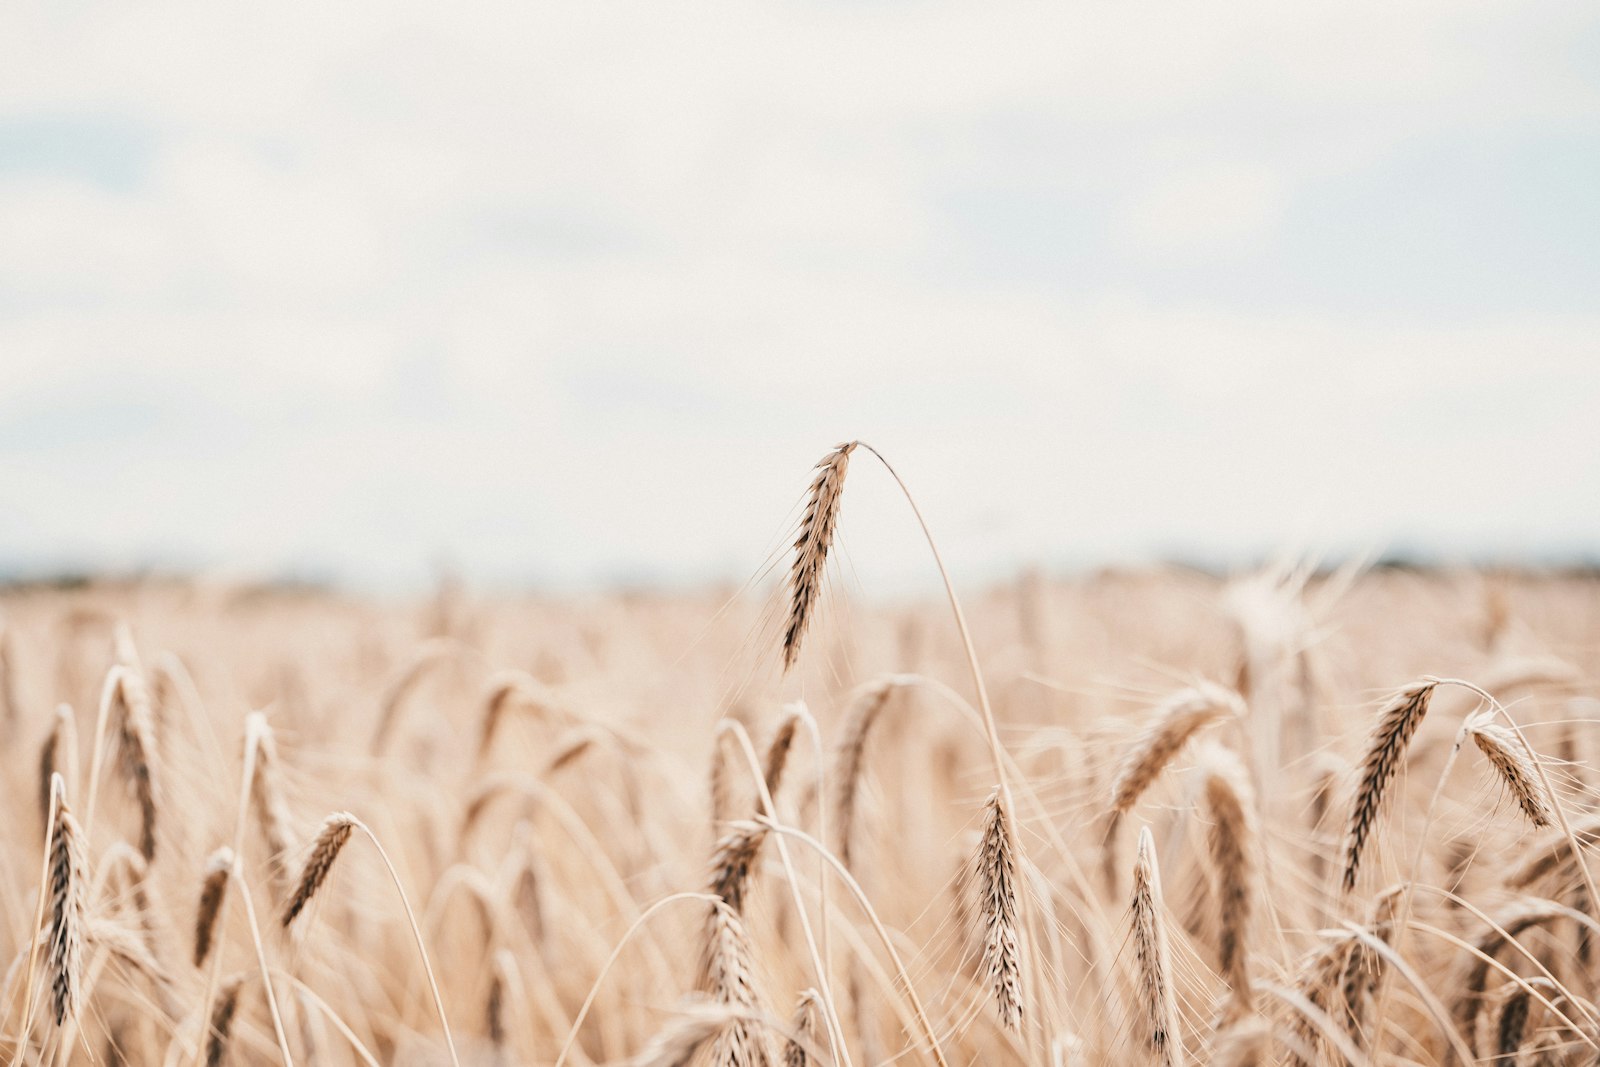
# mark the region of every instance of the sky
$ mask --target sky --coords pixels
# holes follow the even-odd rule
[[[249,575],[309,574],[388,589],[423,585],[444,567],[484,585],[744,580],[771,562],[820,454],[847,437],[869,440],[897,465],[959,575],[1188,557],[1421,550],[1447,558],[1600,553],[1600,8],[1591,3],[1230,0],[1213,4],[868,2],[760,3],[190,3],[21,0],[0,6],[0,571],[160,566]],[[884,472],[858,458],[841,519],[848,567],[869,590],[928,577],[909,512]]]

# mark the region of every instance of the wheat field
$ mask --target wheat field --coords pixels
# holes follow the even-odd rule
[[[0,1053],[17,1064],[773,1065],[1592,1064],[1600,1061],[1600,943],[1591,855],[1599,841],[1600,583],[1593,574],[1275,567],[1224,578],[1173,568],[1019,580],[924,601],[888,604],[840,581],[830,550],[848,508],[847,446],[819,464],[780,580],[696,593],[497,597],[445,584],[429,599],[386,601],[314,590],[175,580],[16,588],[0,597],[0,729],[5,736]]]

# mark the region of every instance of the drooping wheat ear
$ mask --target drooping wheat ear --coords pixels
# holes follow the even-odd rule
[[[788,671],[796,660],[819,593],[827,557],[834,534],[850,455],[856,446],[856,442],[846,442],[837,446],[818,463],[794,546],[795,555],[790,572],[790,606],[782,646],[784,672]]]
[[[739,821],[731,824],[727,833],[718,841],[713,857],[709,889],[735,912],[742,914],[746,891],[754,861],[767,835],[767,828],[755,823]]]
[[[764,777],[768,793],[776,800],[801,717],[798,711],[792,707],[786,710],[767,747],[764,763]]]
[[[249,972],[240,972],[228,977],[220,986],[209,1022],[205,1056],[205,1067],[219,1067],[226,1057],[230,1041],[233,1022],[236,1014],[243,985],[250,977]]]
[[[263,713],[253,711],[246,719],[247,735],[253,737],[256,745],[257,761],[251,784],[251,800],[260,834],[268,855],[269,884],[274,902],[281,905],[291,890],[290,857],[295,847],[292,816],[286,798],[282,763],[276,747],[275,734]]]
[[[1242,713],[1242,702],[1236,694],[1215,685],[1206,683],[1174,694],[1157,708],[1147,728],[1129,749],[1123,760],[1112,788],[1111,810],[1118,815],[1126,814],[1188,741],[1200,730],[1225,715]]]
[[[487,757],[507,712],[516,704],[521,703],[533,709],[542,720],[550,717],[548,701],[535,679],[521,671],[506,671],[491,677],[486,691],[476,758],[480,763]]]
[[[1258,890],[1257,854],[1259,839],[1255,823],[1255,807],[1247,772],[1237,755],[1228,749],[1215,745],[1206,747],[1202,760],[1202,802],[1207,819],[1206,834],[1215,887],[1219,966],[1231,989],[1229,1019],[1250,1014],[1254,1005],[1250,974],[1250,926]]]
[[[1009,820],[1000,789],[996,787],[986,803],[985,827],[978,853],[976,868],[980,912],[984,923],[983,960],[994,994],[1002,1026],[1020,1032],[1023,1013],[1016,873]]]
[[[1147,826],[1139,834],[1133,877],[1132,921],[1141,1008],[1147,1025],[1146,1041],[1162,1067],[1174,1067],[1182,1061],[1182,1045],[1165,921],[1159,874],[1153,838]]]
[[[77,1017],[81,1008],[83,991],[83,943],[88,875],[84,850],[83,831],[67,804],[65,780],[57,773],[52,778],[52,800],[54,810],[48,871],[49,905],[49,931],[46,966],[50,981],[53,1016],[57,1026],[63,1025],[69,1016]]]
[[[674,1019],[654,1036],[649,1044],[629,1062],[630,1067],[688,1067],[705,1045],[718,1037],[725,1029],[741,1017],[737,1010],[715,1004],[691,1002],[680,1007]]]
[[[215,929],[234,866],[235,858],[232,848],[225,846],[215,849],[206,862],[196,915],[194,953],[194,963],[197,968],[203,965],[212,948]]]
[[[1488,760],[1532,824],[1537,827],[1551,826],[1550,803],[1533,761],[1514,732],[1484,717],[1472,723],[1468,729],[1469,735]]]
[[[754,952],[738,912],[720,901],[711,907],[708,918],[705,952],[702,964],[701,988],[718,1004],[741,1012],[740,1017],[726,1023],[715,1036],[711,1062],[717,1067],[771,1067],[771,1055],[764,1031],[745,1016],[759,1012],[759,1000],[754,977]]]
[[[326,818],[310,849],[293,892],[284,910],[281,925],[287,929],[313,898],[327,877],[340,852],[348,841],[356,825],[355,817],[345,812],[336,812]]]
[[[869,686],[851,705],[842,728],[832,781],[835,794],[832,807],[838,830],[838,839],[835,846],[839,858],[846,867],[851,866],[856,804],[869,732],[886,706],[898,680],[891,676]]]
[[[1295,990],[1299,997],[1319,1011],[1330,1014],[1335,1007],[1334,999],[1340,992],[1357,939],[1353,934],[1341,932],[1325,939],[1304,958],[1297,969]],[[1324,1040],[1324,1033],[1311,1018],[1296,1007],[1291,1007],[1293,1014],[1289,1022],[1289,1028],[1293,1038],[1290,1049],[1304,1049],[1314,1053],[1311,1062],[1292,1051],[1286,1062],[1294,1067],[1306,1067],[1315,1061],[1315,1054]]]
[[[1268,1067],[1271,1062],[1271,1028],[1265,1019],[1252,1015],[1241,1017],[1216,1034],[1210,1067]]]
[[[48,832],[51,816],[51,792],[53,776],[59,773],[66,780],[76,780],[77,746],[75,719],[70,706],[62,704],[55,709],[51,730],[41,748],[39,763],[39,789],[40,819]]]
[[[371,741],[371,750],[375,753],[383,753],[399,723],[406,699],[425,676],[430,668],[450,656],[455,648],[452,641],[446,638],[431,638],[420,645],[417,651],[386,688],[380,699],[378,718]]]
[[[1513,1064],[1525,1038],[1530,1014],[1531,994],[1527,985],[1543,986],[1545,995],[1553,1000],[1559,994],[1547,979],[1535,977],[1525,985],[1519,982],[1506,982],[1497,992],[1489,1011],[1481,1014],[1474,1038],[1475,1051],[1480,1058],[1496,1064]]]
[[[1388,786],[1398,771],[1409,743],[1427,712],[1430,699],[1437,682],[1421,682],[1401,692],[1381,713],[1367,747],[1349,817],[1342,885],[1346,894],[1354,889],[1361,859],[1370,833],[1381,811]]]
[[[148,688],[141,676],[130,669],[120,672],[117,693],[120,709],[120,761],[123,773],[133,790],[141,818],[139,849],[147,860],[153,860],[156,849],[158,798],[156,767],[157,751],[153,712]]]
[[[783,1067],[815,1067],[816,1061],[809,1050],[818,1046],[822,1012],[821,997],[817,990],[809,988],[800,993],[791,1025],[792,1034],[785,1042]]]
[[[1476,948],[1460,986],[1462,991],[1455,1010],[1460,1033],[1473,1034],[1492,961],[1505,940],[1513,940],[1529,929],[1573,916],[1572,910],[1553,901],[1530,898],[1518,903],[1497,919],[1498,929],[1487,930],[1475,943]]]

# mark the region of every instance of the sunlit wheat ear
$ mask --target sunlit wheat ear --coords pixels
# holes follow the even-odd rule
[[[205,1052],[205,1067],[219,1067],[226,1058],[231,1038],[232,1025],[237,1012],[242,987],[249,977],[249,972],[240,972],[227,978],[221,985],[208,1022],[208,1033]]]
[[[52,778],[59,773],[68,781],[76,779],[77,747],[75,719],[70,706],[63,704],[55,708],[51,730],[41,748],[39,762],[39,792],[40,818],[48,831],[50,818]]]
[[[348,813],[340,812],[327,817],[313,843],[291,896],[284,910],[281,923],[287,929],[314,897],[326,879],[335,861],[356,827],[356,819]]]
[[[768,833],[766,828],[755,823],[739,822],[731,825],[727,834],[719,840],[713,856],[709,890],[719,897],[736,913],[742,913],[745,896],[754,861]]]
[[[1153,839],[1146,826],[1140,832],[1133,875],[1132,919],[1136,966],[1138,970],[1140,1007],[1146,1028],[1145,1039],[1162,1067],[1174,1067],[1182,1060],[1182,1045],[1165,920],[1159,873]]]
[[[156,769],[157,749],[152,706],[148,688],[142,677],[130,669],[122,671],[119,677],[117,694],[120,707],[120,761],[123,772],[134,792],[141,818],[140,851],[148,861],[155,856],[158,801]]]
[[[70,1016],[76,1018],[82,1006],[83,986],[83,944],[88,873],[84,852],[83,830],[67,805],[64,779],[58,774],[52,777],[52,798],[55,809],[48,869],[49,927],[46,966],[49,977],[53,1017],[58,1027]]]
[[[1214,1050],[1209,1067],[1269,1067],[1273,1062],[1271,1055],[1271,1026],[1259,1016],[1244,1016],[1218,1032],[1214,1041]]]
[[[1534,765],[1519,739],[1513,731],[1483,717],[1469,725],[1468,733],[1495,770],[1530,822],[1538,828],[1551,825],[1550,802]]]
[[[268,854],[269,884],[274,901],[281,905],[291,890],[290,858],[295,846],[292,817],[285,795],[282,764],[277,749],[274,731],[263,714],[254,711],[246,718],[246,734],[254,738],[257,757],[255,772],[251,782],[251,800],[260,834]]]
[[[1118,815],[1126,814],[1188,741],[1203,728],[1226,715],[1242,713],[1242,703],[1236,694],[1210,683],[1175,693],[1156,709],[1148,726],[1126,753],[1112,788],[1111,810]]]
[[[990,795],[985,811],[985,827],[977,858],[976,881],[980,895],[979,907],[984,923],[983,957],[1002,1025],[1013,1031],[1020,1031],[1023,1015],[1015,860],[1013,856],[1009,818],[998,786]]]
[[[885,707],[896,684],[894,676],[874,683],[852,702],[843,725],[831,780],[835,793],[832,806],[838,832],[838,839],[835,846],[839,859],[848,867],[852,857],[856,806],[868,735]]]
[[[1349,819],[1342,882],[1343,890],[1348,893],[1354,889],[1361,859],[1370,834],[1381,812],[1386,793],[1403,760],[1408,745],[1426,714],[1436,682],[1422,682],[1400,693],[1381,713],[1363,758]]]
[[[814,609],[836,525],[850,455],[856,446],[856,442],[846,442],[837,446],[819,462],[793,547],[795,554],[789,577],[789,609],[782,645],[784,670],[788,672],[797,657]]]
[[[818,1046],[822,1012],[821,996],[815,989],[809,988],[800,993],[791,1025],[792,1033],[785,1043],[782,1067],[815,1067],[816,1063],[809,1050]]]
[[[193,959],[196,967],[202,966],[209,955],[213,944],[215,930],[236,858],[231,848],[224,846],[214,851],[208,859],[205,867],[196,915]]]
[[[1220,746],[1208,746],[1201,759],[1201,798],[1207,821],[1206,834],[1216,892],[1219,967],[1231,990],[1229,1017],[1245,1016],[1254,1008],[1249,966],[1251,920],[1259,891],[1257,861],[1259,838],[1254,819],[1254,803],[1246,770],[1235,753]]]

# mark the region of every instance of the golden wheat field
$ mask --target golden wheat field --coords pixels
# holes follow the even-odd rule
[[[1600,584],[1593,576],[1388,569],[1269,569],[1224,580],[1176,568],[1022,580],[960,591],[961,622],[945,598],[888,605],[828,577],[848,451],[820,465],[783,582],[736,591],[553,598],[470,595],[450,585],[419,602],[181,580],[16,589],[0,598],[0,707],[7,809],[0,886],[5,971],[0,1049],[8,1064],[765,1065],[1588,1064],[1600,1061],[1600,931],[1591,855],[1599,842]]]

